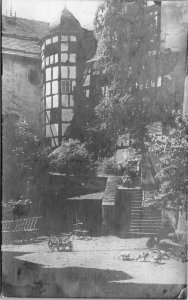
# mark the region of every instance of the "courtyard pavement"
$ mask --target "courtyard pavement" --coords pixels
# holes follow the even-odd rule
[[[146,261],[140,261],[136,260],[128,261],[123,261],[120,256],[123,251],[130,251],[133,256],[137,257],[140,253],[147,252],[146,244],[147,238],[127,239],[122,239],[112,236],[106,237],[95,237],[88,241],[82,240],[73,240],[73,252],[50,252],[47,238],[41,237],[37,243],[23,245],[6,245],[2,246],[3,295],[11,297],[13,296],[20,297],[64,297],[121,298],[128,299],[132,298],[137,299],[143,298],[147,299],[152,298],[169,299],[176,298],[184,284],[187,282],[186,273],[186,264],[173,259],[168,259],[162,260],[160,264],[154,263],[151,251]]]

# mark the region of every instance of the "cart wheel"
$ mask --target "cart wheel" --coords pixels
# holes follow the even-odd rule
[[[50,241],[48,241],[48,247],[49,247],[51,252],[54,252],[55,248],[55,245]]]

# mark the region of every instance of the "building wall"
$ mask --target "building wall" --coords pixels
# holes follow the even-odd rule
[[[5,53],[3,56],[3,65],[2,88],[2,97],[3,115],[13,113],[24,117],[31,126],[35,133],[40,134],[40,125],[39,121],[40,101],[41,97],[40,76],[40,64],[38,60],[23,57],[7,55]]]

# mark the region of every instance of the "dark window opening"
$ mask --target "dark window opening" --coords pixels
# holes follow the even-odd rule
[[[58,53],[59,50],[58,43],[53,44],[47,45],[45,50],[44,51],[44,56],[48,56],[53,54]]]
[[[33,84],[39,84],[40,83],[40,79],[39,74],[36,70],[31,69],[30,71],[29,69],[28,75],[29,81]]]
[[[59,111],[56,107],[55,109],[51,109],[50,114],[51,112],[50,119],[50,123],[53,124],[57,124],[59,119]]]
[[[69,49],[70,53],[76,53],[77,51],[76,52],[77,48],[77,43],[75,42],[71,42],[69,45]]]

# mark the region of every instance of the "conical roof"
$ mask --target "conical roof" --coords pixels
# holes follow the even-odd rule
[[[55,32],[59,31],[63,32],[72,31],[79,31],[81,28],[79,21],[75,18],[73,14],[65,7],[63,10],[58,13],[58,14],[51,23],[49,28],[52,32],[56,31]]]

